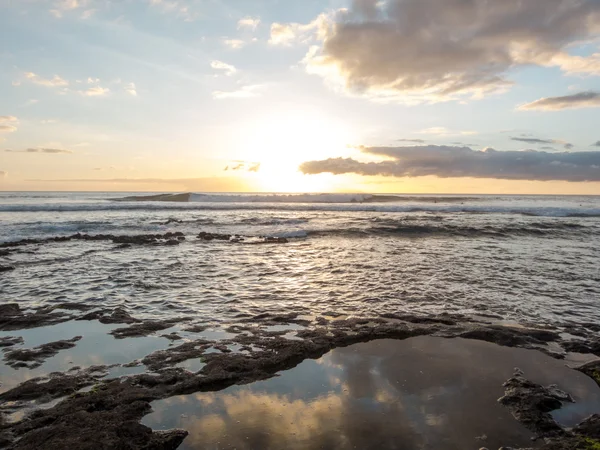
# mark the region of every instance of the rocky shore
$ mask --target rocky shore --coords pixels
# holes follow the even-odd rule
[[[34,409],[18,421],[2,421],[0,445],[13,449],[34,449],[43,442],[46,449],[87,448],[175,449],[188,434],[183,429],[157,433],[139,423],[148,412],[152,401],[190,393],[220,390],[229,386],[267,379],[281,371],[293,368],[307,358],[318,358],[335,348],[380,339],[403,339],[427,335],[440,337],[484,340],[505,346],[539,350],[555,358],[564,358],[574,341],[561,337],[562,329],[505,327],[452,316],[425,317],[402,315],[361,319],[337,319],[318,317],[311,321],[292,314],[285,316],[262,315],[244,318],[226,330],[233,338],[217,341],[203,338],[182,340],[175,332],[169,337],[175,343],[167,349],[154,352],[138,361],[132,361],[131,366],[145,366],[145,373],[111,380],[103,379],[111,366],[78,367],[24,382],[0,395],[1,412],[8,414],[34,402],[45,403],[60,399],[56,405],[43,409]],[[507,394],[499,401],[542,440],[544,449],[593,449],[600,441],[598,416],[594,416],[571,430],[563,429],[547,414],[569,400],[568,394],[532,383],[518,373],[505,384]],[[124,324],[110,333],[118,339],[150,335],[177,325],[188,330],[203,331],[202,325],[187,317],[162,321],[138,320],[122,308],[88,311],[88,306],[63,304],[54,309],[42,308],[35,311],[22,311],[16,303],[1,306],[0,330],[17,330],[69,321],[98,321],[105,324]],[[6,337],[1,340],[5,363],[12,367],[23,365],[39,366],[48,357],[77,345],[78,337],[65,341],[53,342],[30,349],[12,349],[22,342],[18,337]],[[579,350],[598,355],[596,333],[580,328],[580,334],[587,334],[577,340]],[[592,362],[577,368],[600,384],[600,362]],[[177,363],[200,357],[205,365],[196,373],[177,367]],[[294,339],[286,339],[286,331],[268,329],[283,325],[302,325]],[[227,348],[237,344],[237,352]]]

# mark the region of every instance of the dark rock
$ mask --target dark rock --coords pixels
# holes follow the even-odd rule
[[[182,337],[177,334],[174,331],[173,333],[161,335],[161,337],[163,337],[169,340],[174,341],[178,340],[182,340]]]
[[[574,427],[572,431],[577,434],[588,437],[594,439],[600,439],[600,414],[594,414],[586,419],[578,425]]]
[[[31,369],[38,367],[48,358],[55,355],[60,351],[74,347],[78,341],[82,338],[80,335],[69,340],[64,340],[47,343],[32,349],[22,349],[6,350],[5,353],[4,360],[8,366],[15,368],[24,367]]]
[[[34,313],[23,313],[17,304],[11,302],[10,304],[0,305],[0,330],[4,331],[17,330],[55,324],[69,320],[71,316],[62,313],[52,312],[52,308],[44,307],[39,309]]]
[[[23,338],[21,337],[16,337],[9,336],[5,337],[0,337],[0,348],[13,346],[19,344],[23,344],[24,342]]]
[[[179,319],[171,319],[160,321],[146,321],[135,324],[129,327],[112,330],[109,334],[113,335],[116,339],[121,339],[129,337],[135,337],[146,336],[155,332],[163,330],[171,327],[174,325],[184,321],[191,320],[188,318],[181,318]]]
[[[547,330],[535,329],[525,329],[506,327],[498,327],[492,326],[490,327],[473,329],[459,334],[458,337],[469,339],[476,339],[511,347],[522,346],[525,344],[533,344],[542,345],[550,342],[559,340],[559,335],[555,332]]]
[[[199,333],[205,331],[208,327],[207,325],[195,324],[196,325],[192,325],[183,329],[183,331],[195,333]]]
[[[110,310],[95,311],[78,318],[77,320],[98,320],[104,324],[130,324],[140,322],[142,321],[133,317],[124,309],[118,306],[116,309]]]
[[[567,341],[563,343],[563,347],[565,351],[570,352],[582,353],[587,354],[593,354],[600,357],[600,339],[594,339],[592,340],[579,340]]]
[[[588,363],[576,368],[579,371],[587,375],[591,378],[600,386],[600,360],[596,360]]]
[[[551,437],[564,436],[565,432],[560,425],[558,425],[549,413],[554,410],[561,408],[564,402],[573,400],[568,394],[561,391],[555,386],[545,387],[527,380],[519,371],[504,384],[505,390],[505,395],[498,400],[502,405],[506,406],[517,420],[530,430],[536,433],[541,437]]]

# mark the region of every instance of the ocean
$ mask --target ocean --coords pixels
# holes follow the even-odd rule
[[[129,235],[180,232],[187,238],[178,245],[135,245],[124,249],[109,241],[76,240],[25,245],[0,257],[0,266],[14,266],[14,270],[0,274],[0,291],[3,301],[33,308],[69,303],[105,308],[123,307],[142,320],[189,316],[224,325],[258,314],[299,314],[303,316],[370,317],[401,313],[427,316],[446,313],[516,324],[576,324],[600,321],[600,197],[590,196],[373,195],[353,194],[192,194],[177,202],[128,200],[116,201],[137,194],[108,192],[0,192],[0,243],[81,234]],[[247,239],[242,242],[198,239],[199,232],[241,235]],[[284,237],[289,242],[249,245],[251,237]]]

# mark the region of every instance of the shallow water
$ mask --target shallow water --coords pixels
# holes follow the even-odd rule
[[[510,322],[600,322],[600,266],[600,197],[404,196],[398,202],[352,203],[349,196],[326,197],[344,203],[324,203],[320,196],[282,197],[200,197],[201,201],[185,203],[136,202],[113,202],[106,199],[126,194],[104,193],[1,193],[0,198],[0,241],[85,233],[133,234],[182,231],[188,239],[180,246],[139,246],[119,250],[110,242],[76,241],[19,247],[19,251],[0,257],[0,265],[13,265],[17,270],[0,274],[0,294],[3,300],[18,302],[23,308],[72,302],[102,307],[123,306],[138,318],[163,318],[190,315],[211,324],[228,324],[253,314],[294,312],[315,316],[333,313],[349,316],[371,316],[388,312],[486,314]],[[288,245],[237,245],[226,242],[205,242],[195,238],[199,231],[292,237]]]
[[[504,394],[503,384],[518,366],[530,380],[546,385],[555,384],[572,395],[577,402],[556,413],[556,417],[564,426],[572,426],[600,408],[600,389],[591,379],[536,351],[507,348],[481,341],[418,337],[401,341],[381,340],[335,349],[317,360],[306,360],[293,369],[280,373],[278,377],[244,386],[234,386],[220,392],[200,393],[166,399],[152,403],[154,412],[144,418],[142,423],[155,429],[183,428],[190,432],[180,449],[322,449],[419,449],[462,450],[508,446],[531,446],[532,434],[513,418],[496,400]]]

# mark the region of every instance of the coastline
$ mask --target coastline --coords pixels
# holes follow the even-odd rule
[[[266,314],[240,319],[239,323],[219,330],[190,317],[163,321],[142,321],[123,309],[90,311],[87,305],[65,304],[51,310],[21,311],[16,304],[2,306],[1,328],[5,363],[40,365],[57,354],[68,355],[71,348],[86,344],[77,337],[44,344],[31,349],[23,347],[22,333],[29,341],[25,326],[43,336],[44,330],[63,325],[65,330],[73,329],[72,324],[83,323],[85,327],[105,327],[99,332],[113,335],[113,348],[136,345],[135,340],[161,336],[172,344],[126,363],[68,367],[63,371],[31,379],[11,387],[0,394],[3,416],[12,417],[14,421],[2,420],[2,442],[9,448],[20,449],[35,448],[38,442],[47,442],[46,448],[64,448],[65,438],[72,448],[85,448],[91,436],[103,435],[105,448],[126,444],[121,436],[126,435],[138,445],[129,448],[176,448],[188,434],[185,430],[153,431],[138,422],[151,411],[150,402],[198,392],[211,392],[268,379],[309,359],[319,359],[333,350],[361,343],[392,339],[399,343],[419,336],[450,340],[472,340],[508,348],[517,348],[540,352],[559,360],[583,354],[592,355],[599,353],[594,333],[562,328],[555,329],[502,325],[460,317],[394,316],[359,319],[317,317],[312,320],[295,315],[273,316]],[[514,417],[539,438],[548,438],[552,442],[571,442],[585,436],[566,429],[547,417],[548,411],[538,412],[540,392],[549,397],[554,396],[517,373],[511,383],[519,385],[518,402],[506,401]],[[600,361],[596,359],[575,369],[592,376],[599,384]],[[197,371],[188,370],[178,364],[200,360],[203,366]],[[106,379],[107,375],[129,369],[138,373]],[[563,338],[565,332],[578,332],[580,339]],[[547,444],[544,448],[571,448]],[[530,398],[527,389],[534,389],[536,394]],[[596,439],[600,436],[586,434],[586,439]],[[465,360],[464,371],[473,371]],[[416,365],[414,370],[425,370],[425,366]],[[559,400],[554,406],[559,408],[565,403]],[[210,339],[211,333],[219,339]]]

